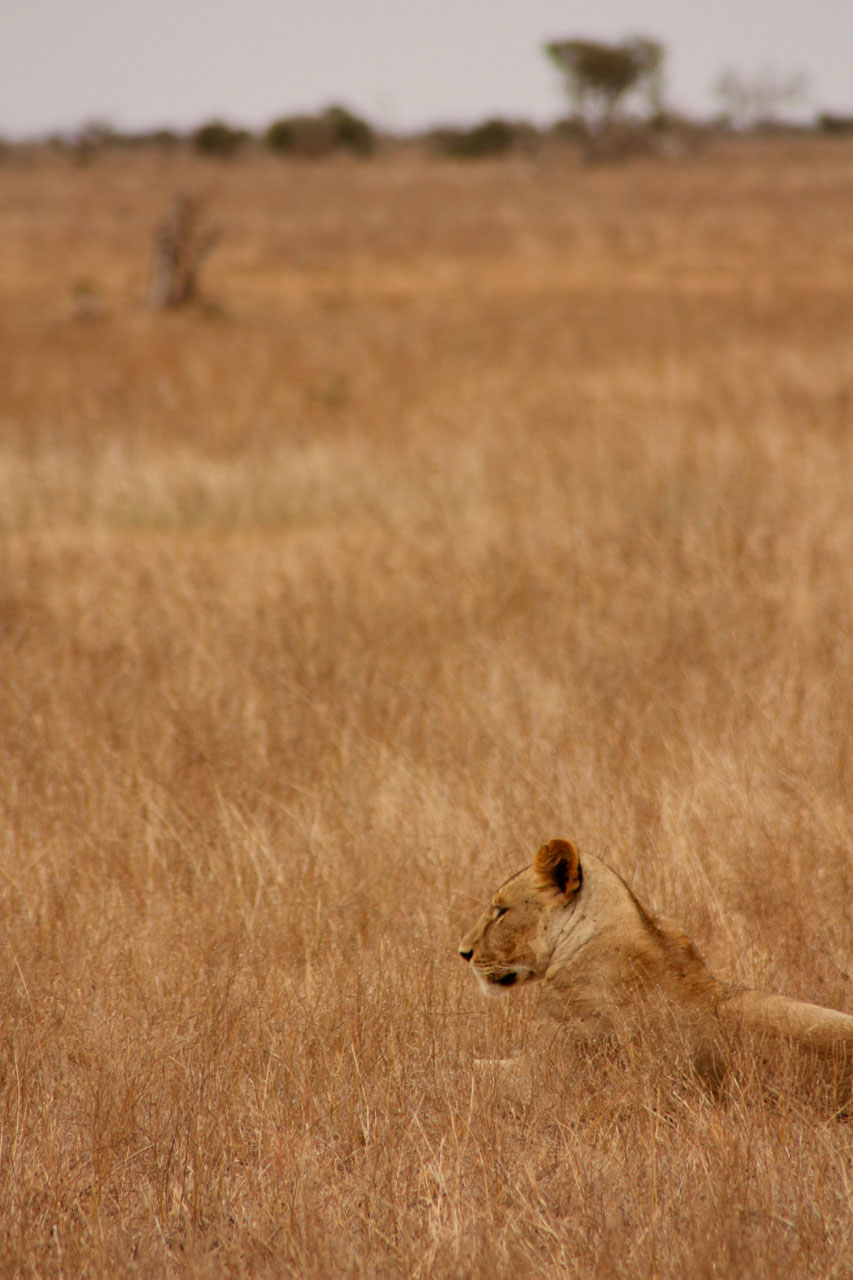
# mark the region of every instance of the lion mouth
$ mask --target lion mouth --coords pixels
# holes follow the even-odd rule
[[[496,995],[499,988],[505,990],[524,983],[535,976],[534,971],[526,966],[515,966],[511,968],[497,966],[493,969],[475,967],[474,972],[484,994],[489,995]]]

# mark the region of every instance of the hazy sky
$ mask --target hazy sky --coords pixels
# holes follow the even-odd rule
[[[127,129],[167,124],[185,127],[219,114],[234,123],[258,127],[278,115],[340,101],[382,125],[402,129],[440,121],[465,122],[500,113],[547,121],[563,109],[557,79],[540,51],[545,39],[582,35],[608,40],[639,33],[660,39],[667,46],[668,99],[673,106],[703,114],[715,109],[711,89],[721,71],[732,66],[752,76],[764,69],[805,72],[811,89],[806,108],[853,112],[853,0],[586,0],[333,0],[0,0],[0,134],[14,137],[71,128],[97,118]]]

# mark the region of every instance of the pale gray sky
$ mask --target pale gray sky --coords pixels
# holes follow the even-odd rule
[[[0,136],[18,137],[70,129],[94,118],[128,129],[161,125],[190,126],[216,115],[256,128],[278,115],[340,101],[380,124],[401,130],[437,122],[469,122],[493,113],[551,120],[563,109],[557,79],[540,51],[545,39],[580,35],[608,40],[638,33],[662,40],[667,48],[668,101],[674,106],[705,115],[715,109],[711,89],[722,70],[732,66],[752,76],[764,69],[805,73],[811,88],[806,108],[853,113],[853,0],[595,0],[420,0],[309,0],[0,0]]]

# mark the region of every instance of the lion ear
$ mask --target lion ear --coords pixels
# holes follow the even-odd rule
[[[570,841],[555,838],[543,845],[539,850],[534,860],[534,868],[548,884],[556,888],[567,899],[579,889],[582,877],[578,851]]]

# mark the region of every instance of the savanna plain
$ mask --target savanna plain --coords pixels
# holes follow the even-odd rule
[[[853,1275],[853,1129],[825,1107],[779,1049],[769,1085],[745,1062],[719,1101],[648,1053],[588,1057],[535,1054],[533,1098],[512,1108],[472,1075],[472,1060],[522,1050],[534,1010],[526,992],[484,1001],[455,948],[493,888],[551,836],[566,836],[618,869],[641,899],[680,922],[719,976],[853,1012],[853,146],[809,138],[719,141],[690,156],[591,169],[563,154],[460,165],[405,153],[311,164],[248,155],[228,164],[151,153],[7,159],[0,173],[0,1102],[0,1274],[9,1276],[342,1277],[847,1277]],[[222,237],[204,267],[199,304],[171,314],[144,307],[153,231],[177,189],[200,194]]]

